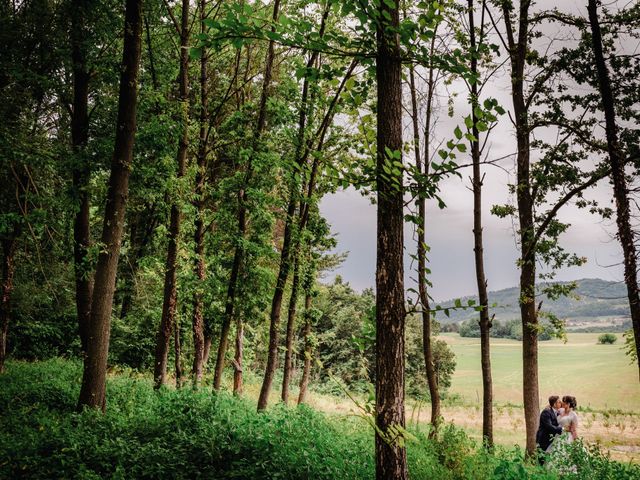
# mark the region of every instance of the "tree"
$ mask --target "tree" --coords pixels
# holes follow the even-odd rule
[[[77,408],[89,407],[106,409],[106,374],[110,332],[110,324],[116,274],[122,236],[136,125],[137,85],[141,43],[142,17],[142,0],[126,0],[123,54],[121,68],[120,85],[115,142],[101,240],[102,247],[96,270],[86,353],[84,364],[82,384]]]
[[[88,109],[90,72],[88,68],[86,50],[89,38],[86,22],[91,5],[91,0],[73,0],[71,16],[71,53],[73,66],[73,104],[71,112],[71,138],[75,157],[73,172],[73,185],[78,204],[74,222],[74,255],[77,317],[82,351],[86,353],[87,343],[87,331],[90,319],[93,284],[92,273],[89,268],[87,256],[90,243],[90,218],[89,181],[90,171],[84,149],[87,143],[89,130],[89,114]]]
[[[605,118],[605,125],[608,157],[610,162],[616,208],[616,220],[618,231],[618,238],[622,247],[624,259],[624,273],[636,347],[636,358],[640,358],[640,294],[638,289],[637,270],[637,255],[633,232],[630,220],[630,210],[627,185],[625,175],[625,159],[618,140],[618,129],[609,73],[604,57],[602,43],[602,36],[598,16],[596,0],[589,0],[588,9],[593,52],[595,59],[600,96]],[[640,377],[640,362],[639,365],[638,363]]]
[[[400,41],[398,33],[399,21],[399,5],[393,2],[381,2],[378,9],[376,38],[377,42],[376,67],[377,95],[377,159],[376,163],[377,217],[376,306],[376,479],[407,479],[406,451],[398,435],[405,424],[404,399],[404,324],[405,320],[403,252],[403,205],[402,168],[399,174],[394,174],[398,169],[389,169],[390,165],[398,164],[402,167],[402,102]]]
[[[171,205],[170,223],[168,235],[169,239],[166,261],[162,316],[158,332],[155,357],[154,380],[156,390],[166,383],[167,362],[169,345],[172,329],[177,332],[176,315],[177,290],[176,279],[178,246],[182,213],[178,199]],[[180,121],[182,129],[177,152],[177,181],[185,176],[189,141],[189,75],[188,71],[189,61],[189,37],[190,33],[189,16],[189,0],[182,0],[181,24],[173,23],[180,38],[180,67],[178,79],[179,85],[179,100],[181,104],[181,116]],[[176,383],[179,387],[181,383],[180,367],[176,372]],[[179,355],[176,354],[176,364],[179,368]],[[177,336],[175,340],[178,351],[179,340]]]

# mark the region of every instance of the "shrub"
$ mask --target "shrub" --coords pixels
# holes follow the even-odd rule
[[[614,344],[617,340],[617,336],[611,333],[607,333],[600,335],[598,338],[598,344]]]

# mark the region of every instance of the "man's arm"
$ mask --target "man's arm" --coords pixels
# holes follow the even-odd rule
[[[549,435],[554,434],[558,434],[562,433],[563,429],[559,426],[552,423],[552,415],[556,414],[551,410],[545,410],[541,416],[540,420],[543,431]]]

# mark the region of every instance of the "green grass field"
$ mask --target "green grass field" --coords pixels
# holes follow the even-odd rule
[[[631,364],[621,347],[622,336],[618,334],[618,342],[613,345],[597,345],[597,333],[568,333],[568,343],[557,340],[539,342],[539,382],[541,405],[546,404],[546,398],[552,394],[564,395],[569,394],[576,396],[579,405],[597,410],[607,410],[618,409],[623,411],[640,413],[640,386],[637,368]],[[522,404],[522,351],[520,342],[507,339],[492,339],[492,350],[491,354],[494,391],[494,399],[497,404]],[[482,395],[482,383],[480,365],[480,339],[460,337],[457,333],[446,333],[439,337],[447,342],[456,355],[457,364],[450,392],[461,395],[467,404],[479,403]]]

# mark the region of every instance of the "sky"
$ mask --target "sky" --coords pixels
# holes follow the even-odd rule
[[[445,180],[441,186],[441,195],[448,208],[440,210],[434,202],[428,203],[427,242],[431,249],[429,255],[430,280],[433,284],[430,293],[434,300],[440,301],[477,293],[474,262],[472,225],[473,199],[470,180],[471,169],[461,170],[462,178],[455,177]],[[484,166],[483,170],[486,174],[483,191],[484,258],[489,291],[517,286],[519,273],[516,264],[518,253],[515,237],[515,225],[511,219],[500,219],[490,214],[490,207],[495,204],[516,203],[508,192],[508,184],[515,183],[515,137],[511,123],[505,115],[491,136],[489,158],[507,157],[496,166]],[[319,208],[331,226],[338,242],[335,252],[349,252],[347,259],[340,267],[325,276],[325,283],[338,275],[358,290],[375,286],[376,240],[376,206],[358,192],[351,188],[324,197]],[[567,250],[587,258],[586,266],[563,269],[557,273],[557,280],[572,280],[582,278],[599,278],[612,281],[622,281],[623,275],[621,248],[615,238],[615,223],[570,205],[563,208],[558,217],[572,225],[561,237],[561,243]],[[439,111],[436,138],[452,138],[453,127],[462,123],[460,115],[467,115],[468,103],[464,92],[452,97],[452,92],[460,91],[461,85],[455,82],[447,91],[440,89]],[[415,282],[417,266],[410,258],[416,248],[411,225],[405,228],[405,285],[408,289]],[[511,104],[507,76],[498,76],[486,89],[485,94],[495,98],[509,111]],[[611,207],[612,189],[606,178],[586,195]],[[585,10],[581,2],[570,2],[562,4],[567,10]],[[455,113],[453,119],[446,115],[446,102],[451,97]],[[405,118],[405,139],[410,140],[409,119]],[[539,9],[554,4],[549,0],[536,3]],[[471,159],[460,156],[459,163],[467,163]],[[549,37],[559,35],[552,31],[546,31]]]

